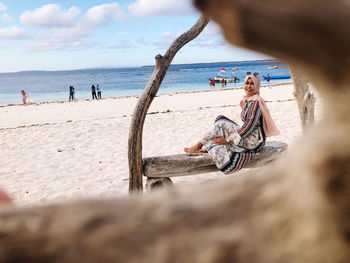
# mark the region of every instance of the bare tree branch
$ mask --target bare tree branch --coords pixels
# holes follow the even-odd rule
[[[142,192],[143,187],[142,176],[142,135],[143,127],[146,115],[149,108],[165,76],[169,66],[175,55],[184,45],[198,36],[209,22],[208,18],[201,16],[193,27],[176,39],[167,50],[164,56],[158,55],[156,57],[156,64],[153,72],[140,98],[139,99],[134,111],[130,127],[128,149],[129,173],[129,192]]]
[[[315,96],[311,93],[309,87],[309,83],[306,77],[296,69],[290,68],[290,71],[293,78],[294,86],[294,95],[297,101],[300,118],[301,122],[302,132],[304,133],[310,128],[314,126],[314,108],[316,100]]]

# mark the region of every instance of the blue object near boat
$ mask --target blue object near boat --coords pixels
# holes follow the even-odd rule
[[[291,78],[291,75],[285,75],[271,76],[270,74],[269,78],[270,76],[270,80],[273,79],[287,79]],[[266,79],[267,79],[267,76],[264,75],[263,78]]]

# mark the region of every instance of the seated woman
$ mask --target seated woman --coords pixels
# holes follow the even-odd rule
[[[241,101],[240,105],[242,109],[241,118],[243,122],[242,128],[237,123],[222,115],[217,117],[212,127],[197,144],[189,148],[184,148],[185,153],[195,153],[208,152],[211,156],[219,169],[226,174],[238,171],[248,164],[249,160],[264,146],[266,137],[278,135],[279,132],[273,121],[264,101],[260,96],[259,90],[260,88],[260,78],[258,73],[247,72],[244,85],[244,89],[246,94]]]

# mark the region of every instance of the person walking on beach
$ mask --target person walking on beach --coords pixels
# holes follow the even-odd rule
[[[242,110],[241,117],[244,125],[241,126],[223,115],[217,117],[212,127],[207,131],[199,142],[189,148],[184,148],[185,153],[195,153],[208,152],[212,158],[219,170],[226,174],[232,173],[244,168],[257,152],[261,150],[265,143],[266,137],[274,136],[280,134],[273,121],[265,102],[260,96],[259,90],[261,81],[258,73],[247,72],[244,85],[245,95],[241,100],[240,105]]]
[[[73,86],[70,86],[69,89],[70,92],[69,97],[69,101],[73,101],[75,98],[75,90]]]
[[[271,81],[270,80],[270,76],[271,75],[267,74],[267,82]]]
[[[22,100],[23,104],[26,104],[26,92],[23,90],[21,90]]]
[[[98,83],[96,87],[97,91],[98,99],[101,99],[102,97],[102,90],[99,85]]]
[[[92,95],[92,99],[97,99],[96,90],[96,86],[95,88],[94,84],[92,84],[91,89]]]

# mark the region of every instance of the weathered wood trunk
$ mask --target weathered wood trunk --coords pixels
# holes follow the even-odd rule
[[[148,157],[143,159],[143,175],[147,177],[146,190],[149,192],[153,190],[158,189],[163,186],[173,186],[172,180],[168,177],[173,177],[193,175],[198,175],[203,173],[218,172],[218,169],[208,153],[198,153],[194,154],[182,154],[163,156]],[[281,155],[287,148],[287,144],[275,141],[268,141],[260,152],[258,152],[245,168],[255,168],[264,166],[281,157]]]
[[[313,127],[314,123],[314,110],[316,98],[310,91],[308,81],[305,75],[301,74],[297,69],[290,68],[291,73],[293,77],[294,87],[294,95],[296,98],[301,122],[302,132],[304,133],[308,128]]]
[[[198,36],[209,22],[208,18],[201,16],[193,27],[177,38],[167,50],[164,56],[158,55],[155,57],[156,63],[153,73],[139,99],[134,111],[129,132],[128,152],[129,172],[129,192],[142,192],[143,188],[142,175],[142,135],[143,127],[147,112],[164,78],[171,62],[178,51],[186,44]]]
[[[203,154],[181,154],[165,156],[148,157],[143,159],[143,176],[154,178],[157,177],[172,177],[194,175],[204,173],[217,172],[218,170],[208,152]],[[274,160],[281,155],[281,153],[287,149],[287,144],[280,142],[267,142],[263,149],[255,155],[253,159],[248,163],[247,168],[260,167]]]
[[[222,180],[183,191],[159,191],[149,195],[131,197],[127,199],[69,204],[37,208],[0,208],[0,262],[153,262],[243,262],[342,263],[349,262],[350,254],[350,161],[350,89],[349,85],[350,77],[350,28],[348,24],[350,13],[350,6],[346,0],[290,0],[286,1],[276,0],[263,1],[253,0],[197,0],[197,6],[222,27],[228,41],[281,58],[284,62],[299,67],[321,92],[325,111],[323,119],[317,126],[317,133],[309,133],[291,148],[287,155],[274,165],[250,176]]]

